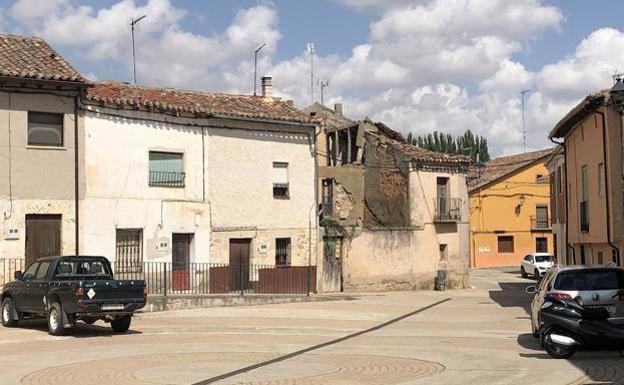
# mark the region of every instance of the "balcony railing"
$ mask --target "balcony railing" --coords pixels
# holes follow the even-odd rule
[[[588,203],[587,201],[583,201],[579,203],[580,223],[580,230],[583,232],[589,232],[589,220]]]
[[[541,217],[531,216],[530,221],[531,219],[531,229],[535,231],[537,230],[538,231],[551,230],[552,226],[551,225],[551,218],[545,217]]]
[[[434,198],[434,221],[439,222],[455,222],[461,220],[461,214],[462,198]]]
[[[185,172],[177,172],[155,171],[149,171],[149,186],[172,187],[184,187],[185,183]]]

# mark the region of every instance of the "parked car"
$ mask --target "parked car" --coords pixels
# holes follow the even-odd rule
[[[524,259],[521,262],[520,268],[522,277],[526,278],[529,274],[534,276],[537,279],[541,278],[549,268],[553,266],[553,255],[546,253],[535,253],[526,255]]]
[[[49,331],[52,335],[61,335],[78,321],[91,324],[98,320],[102,320],[110,324],[114,332],[124,333],[129,329],[134,312],[146,306],[147,288],[144,280],[115,280],[108,260],[103,257],[79,256],[66,256],[64,257],[44,257],[30,264],[23,273],[19,271],[15,272],[15,281],[5,285],[0,296],[2,324],[7,327],[16,326],[18,321],[27,318],[47,318]]]
[[[624,326],[624,297],[622,293],[624,289],[624,270],[617,267],[563,266],[556,266],[548,271],[538,286],[529,286],[526,293],[535,293],[531,306],[531,316],[532,332],[535,337],[539,337],[542,326],[540,311],[549,297],[561,301],[572,301],[580,297],[584,307],[589,309],[604,308],[610,313],[609,323],[618,326]]]

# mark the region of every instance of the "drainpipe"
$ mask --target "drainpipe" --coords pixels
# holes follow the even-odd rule
[[[569,242],[569,207],[568,203],[569,199],[568,182],[568,170],[567,149],[564,142],[556,142],[553,138],[549,138],[551,142],[557,145],[562,145],[564,152],[564,170],[565,182],[563,188],[564,188],[565,196],[565,236],[566,248],[572,251],[572,257],[574,262],[576,263],[575,250],[573,246]],[[568,263],[568,259],[566,254],[566,263]]]
[[[608,175],[607,157],[606,142],[606,120],[605,113],[597,110],[593,111],[601,116],[602,124],[602,133],[603,155],[604,170],[605,194],[606,219],[607,237],[608,243],[616,252],[616,262],[619,267],[620,265],[620,251],[618,247],[612,242],[611,238],[610,207],[609,203],[610,191],[610,187]]]
[[[74,98],[74,168],[74,185],[75,223],[75,255],[80,255],[80,248],[79,244],[80,240],[79,236],[80,231],[79,208],[79,134],[78,113],[79,115],[78,99],[79,95],[77,94]]]

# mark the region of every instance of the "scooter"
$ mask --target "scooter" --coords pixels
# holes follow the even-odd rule
[[[584,306],[583,300],[580,296],[572,300],[560,300],[549,294],[546,298],[539,312],[541,342],[547,353],[552,357],[558,359],[565,359],[571,357],[579,348],[590,347],[598,347],[619,350],[621,355],[624,348],[624,327],[619,327],[609,322],[610,314],[606,308],[588,308]]]

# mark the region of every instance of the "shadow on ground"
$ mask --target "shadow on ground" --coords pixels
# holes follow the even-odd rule
[[[73,328],[66,330],[65,336],[79,338],[108,337],[119,334],[113,332],[109,326],[97,325],[89,325],[82,322],[77,322]],[[48,332],[48,328],[47,321],[42,319],[33,319],[29,320],[23,320],[18,323],[17,328],[36,330],[46,333]],[[125,333],[126,334],[133,335],[142,334],[140,331],[130,330]]]
[[[535,282],[519,283],[521,282],[499,282],[500,290],[493,290],[489,291],[490,299],[495,302],[500,306],[505,308],[512,307],[519,307],[523,309],[526,314],[530,314],[530,308],[533,296],[525,293],[526,287],[535,285]]]

